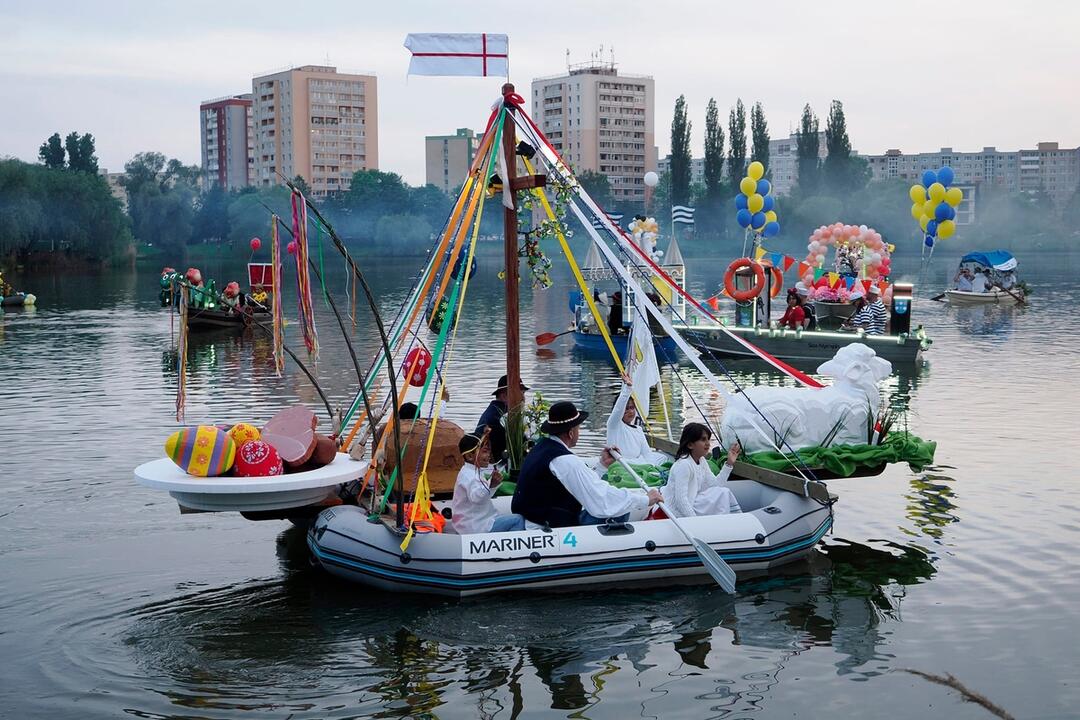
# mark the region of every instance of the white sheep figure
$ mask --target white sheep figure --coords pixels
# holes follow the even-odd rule
[[[877,356],[873,349],[862,343],[853,343],[838,350],[834,357],[819,366],[817,372],[834,378],[833,384],[823,388],[782,388],[762,386],[748,388],[730,399],[721,422],[720,434],[725,447],[729,447],[738,439],[744,451],[750,453],[762,450],[775,450],[774,444],[787,453],[807,446],[863,444],[868,442],[868,424],[876,418],[880,403],[879,382],[891,374],[891,363]],[[767,424],[761,414],[769,420]]]

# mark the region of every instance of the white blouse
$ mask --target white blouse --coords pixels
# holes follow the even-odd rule
[[[733,467],[724,462],[719,473],[714,475],[707,461],[703,458],[697,464],[690,456],[678,459],[671,467],[667,483],[662,489],[666,506],[679,517],[732,512],[739,512],[739,506],[726,483]]]
[[[488,533],[498,514],[492,500],[496,488],[490,488],[490,479],[494,470],[493,466],[480,468],[473,464],[466,462],[458,473],[451,503],[453,526],[458,534]]]
[[[624,383],[607,423],[606,441],[607,447],[617,447],[626,462],[633,464],[659,465],[669,459],[666,455],[654,450],[649,446],[645,432],[640,426],[627,424],[621,419],[632,394],[632,388]]]

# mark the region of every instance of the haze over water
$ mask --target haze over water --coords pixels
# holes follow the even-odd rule
[[[0,558],[0,717],[226,718],[474,717],[988,718],[987,711],[900,669],[950,674],[1019,717],[1066,718],[1080,703],[1075,650],[1080,627],[1076,477],[1080,343],[1066,322],[1079,300],[1080,253],[1019,253],[1020,273],[1034,289],[1030,309],[955,309],[926,299],[940,291],[956,257],[936,255],[916,300],[914,317],[934,340],[924,368],[902,369],[884,384],[890,402],[906,409],[910,431],[938,442],[936,465],[920,473],[894,465],[879,477],[829,482],[838,496],[835,530],[808,561],[769,577],[741,582],[733,598],[711,587],[495,597],[461,601],[389,595],[334,581],[308,564],[302,534],[281,521],[250,522],[234,514],[180,515],[171,497],[133,484],[132,467],[159,456],[173,420],[175,382],[168,311],[157,307],[157,268],[102,276],[21,275],[21,284],[39,296],[39,309],[0,314]],[[226,332],[191,338],[187,422],[262,422],[288,403],[306,402],[326,421],[317,397],[290,360],[284,378],[275,378],[267,339]],[[523,379],[550,399],[571,399],[593,413],[582,434],[586,450],[597,449],[620,380],[606,359],[579,356],[566,336],[539,356],[530,340],[536,333],[566,329],[569,279],[560,269],[554,289],[522,292]],[[450,368],[449,419],[471,428],[503,371],[501,259],[485,254],[472,284]],[[332,317],[316,300],[322,352],[317,374],[336,404],[350,399],[357,380]],[[670,368],[663,372],[677,421],[696,418],[689,392],[709,414],[720,414],[723,402],[691,370],[681,368],[685,389]],[[422,260],[364,262],[389,317],[399,306]],[[727,261],[687,250],[692,292],[702,298],[715,290]],[[785,382],[758,363],[730,363],[740,383]],[[363,359],[375,352],[374,325],[362,310],[355,338]],[[917,260],[897,253],[897,275],[919,276]],[[204,275],[226,281],[243,270],[204,266]],[[289,344],[301,348],[295,323],[289,327]],[[340,289],[345,273],[338,267],[329,284]]]

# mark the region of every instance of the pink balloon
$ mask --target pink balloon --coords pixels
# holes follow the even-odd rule
[[[287,252],[292,255],[296,254],[297,249],[297,245],[296,241],[290,241],[287,246]]]

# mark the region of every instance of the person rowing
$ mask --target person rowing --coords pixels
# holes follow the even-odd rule
[[[577,409],[571,401],[553,403],[540,430],[548,435],[531,449],[522,464],[511,506],[512,512],[525,517],[529,528],[549,527],[553,528],[600,524],[608,521],[625,523],[632,511],[646,512],[648,507],[663,501],[660,491],[650,489],[647,495],[610,485],[592,468],[571,450],[579,441],[581,424],[588,417],[588,413]],[[606,469],[615,461],[611,451],[619,452],[619,448],[604,448],[599,463]]]

